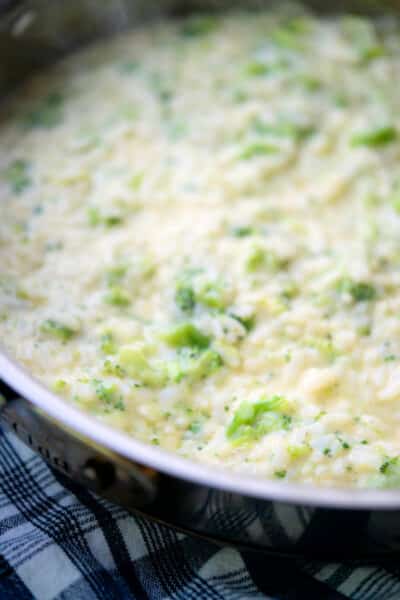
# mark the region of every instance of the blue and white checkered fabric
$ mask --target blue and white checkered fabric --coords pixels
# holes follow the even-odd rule
[[[96,497],[51,471],[41,458],[34,454],[11,435],[0,432],[0,600],[38,599],[89,600],[137,599],[172,600],[254,600],[265,598],[295,600],[337,600],[347,598],[365,600],[398,600],[400,596],[400,566],[394,562],[383,567],[365,567],[336,564],[318,564],[314,562],[292,563],[255,554],[244,554],[232,549],[222,549],[209,543],[179,534],[169,529],[132,516],[122,509]]]

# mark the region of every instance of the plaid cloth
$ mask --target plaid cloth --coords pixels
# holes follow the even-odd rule
[[[0,600],[38,599],[89,600],[139,599],[170,600],[256,600],[264,598],[292,600],[338,600],[346,598],[365,600],[398,600],[400,596],[400,567],[395,562],[381,566],[361,566],[345,564],[326,564],[307,561],[299,562],[271,558],[257,553],[241,553],[177,533],[170,529],[130,515],[124,510],[100,499],[51,470],[40,458],[11,435],[0,432]]]

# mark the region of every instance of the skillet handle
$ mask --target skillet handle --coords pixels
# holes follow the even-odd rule
[[[35,452],[41,455],[48,464],[74,481],[107,498],[129,509],[143,508],[153,502],[156,497],[158,473],[148,468],[128,460],[106,449],[96,445],[90,440],[83,438],[73,431],[68,430],[39,411],[29,402],[18,397],[11,388],[0,380],[0,395],[1,399],[0,416],[0,424],[13,433]]]

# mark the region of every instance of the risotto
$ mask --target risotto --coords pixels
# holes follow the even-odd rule
[[[333,486],[392,487],[400,484],[400,92],[400,24],[349,16],[318,18],[298,7],[265,12],[199,16],[176,22],[160,22],[93,47],[30,81],[2,111],[0,122],[0,338],[2,347],[52,390],[96,418],[143,441],[205,463],[256,476]]]

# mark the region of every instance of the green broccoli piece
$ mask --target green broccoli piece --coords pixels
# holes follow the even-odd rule
[[[166,375],[163,370],[156,365],[152,366],[149,359],[149,355],[152,350],[142,344],[138,344],[130,346],[128,345],[120,348],[117,359],[120,366],[127,375],[149,387],[162,387],[167,381]]]
[[[271,66],[268,64],[255,59],[247,64],[245,69],[245,73],[250,76],[255,76],[255,77],[267,75],[270,72]]]
[[[233,313],[230,313],[230,316],[240,323],[244,327],[247,332],[249,332],[254,328],[255,324],[255,317],[256,316],[252,315],[248,317],[242,317],[237,315]]]
[[[40,328],[41,332],[50,336],[58,339],[64,343],[68,341],[78,333],[76,330],[64,324],[59,321],[52,319],[48,319],[42,324]]]
[[[399,455],[394,457],[387,457],[381,465],[379,469],[379,474],[371,480],[371,484],[373,487],[382,488],[400,488],[400,459]]]
[[[176,348],[189,347],[201,349],[206,349],[210,344],[210,337],[205,335],[191,323],[186,322],[178,325],[163,333],[162,337],[167,343],[169,345]]]
[[[32,182],[30,174],[31,164],[27,160],[21,159],[15,159],[5,171],[5,175],[6,179],[10,186],[13,193],[18,195],[22,193],[30,186]]]
[[[113,227],[122,223],[123,219],[121,215],[111,215],[102,215],[99,209],[95,206],[87,208],[87,214],[89,225],[93,227],[103,225],[109,228]]]
[[[269,432],[281,429],[289,429],[291,425],[291,416],[286,413],[291,409],[288,402],[283,396],[275,395],[269,398],[263,397],[255,403],[251,403],[247,401],[243,402],[236,411],[232,420],[228,426],[226,432],[228,439],[236,443],[244,443],[256,440],[262,437]]]
[[[106,274],[106,277],[108,285],[112,286],[121,282],[126,274],[128,269],[127,265],[121,264],[113,267],[108,270]]]
[[[110,409],[123,410],[125,409],[125,406],[122,397],[117,387],[114,383],[106,383],[97,379],[93,379],[92,383],[94,387],[97,398],[103,402],[108,410]]]
[[[196,296],[196,300],[201,304],[209,308],[219,310],[223,310],[226,305],[223,292],[223,284],[216,282],[205,282],[197,292]]]
[[[384,126],[376,129],[372,129],[354,134],[351,139],[351,145],[355,147],[363,146],[372,147],[379,147],[384,146],[396,140],[397,136],[397,130],[392,126]]]
[[[261,142],[255,142],[246,146],[239,155],[239,160],[250,160],[254,158],[273,154],[277,153],[279,150],[278,146],[272,144]]]
[[[350,294],[354,302],[370,301],[375,299],[377,295],[377,292],[375,288],[372,284],[365,282],[361,282],[354,281],[348,278],[345,278],[339,282],[338,288],[339,292],[344,292]]]
[[[264,135],[268,135],[280,138],[290,138],[298,141],[306,139],[314,133],[315,128],[310,125],[303,124],[286,121],[281,121],[277,123],[266,123],[257,117],[253,123],[253,129],[259,134]]]
[[[238,226],[232,228],[231,232],[234,237],[240,238],[247,237],[253,234],[254,233],[254,229],[252,227],[248,226]]]
[[[116,346],[113,334],[110,332],[105,332],[101,337],[101,349],[104,354],[110,355],[115,354],[117,350],[117,346]]]
[[[176,290],[175,297],[175,301],[177,305],[183,312],[187,312],[189,313],[193,311],[196,303],[195,293],[192,287],[188,284],[179,284]]]
[[[179,356],[176,360],[167,362],[165,366],[170,380],[177,383],[185,379],[192,383],[194,383],[211,375],[223,365],[223,361],[220,355],[212,349],[208,349],[202,352],[192,352]]]
[[[111,305],[121,307],[126,307],[130,305],[131,299],[128,293],[122,288],[118,286],[111,286],[109,291],[104,298],[105,302]]]
[[[279,260],[276,254],[259,246],[254,246],[250,251],[248,255],[245,263],[245,267],[248,272],[252,273],[264,267],[271,271],[275,271],[282,267],[283,263]]]

